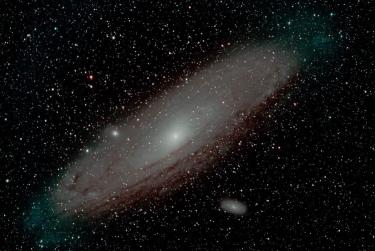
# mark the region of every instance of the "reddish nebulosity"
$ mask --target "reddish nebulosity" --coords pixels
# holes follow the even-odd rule
[[[90,81],[96,80],[95,79],[95,75],[94,74],[90,74],[85,77]]]

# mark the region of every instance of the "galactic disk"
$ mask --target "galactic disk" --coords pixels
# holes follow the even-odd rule
[[[191,175],[197,174],[210,167],[212,162],[227,151],[249,129],[249,124],[244,122],[251,120],[251,114],[263,103],[285,85],[297,74],[298,68],[297,55],[273,43],[252,48],[244,47],[233,51],[228,55],[192,75],[179,85],[166,91],[126,120],[123,124],[106,128],[101,135],[102,142],[91,149],[82,157],[70,165],[66,172],[51,193],[55,214],[68,214],[81,213],[91,216],[97,216],[110,211],[130,207],[143,199],[157,197],[178,187],[189,181]]]

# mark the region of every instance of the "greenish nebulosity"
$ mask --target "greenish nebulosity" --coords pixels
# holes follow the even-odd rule
[[[32,235],[35,240],[37,246],[41,249],[48,249],[58,247],[70,246],[78,242],[81,237],[79,233],[81,232],[77,220],[73,220],[73,218],[57,213],[56,212],[52,199],[47,195],[43,195],[34,201],[24,220],[24,226],[30,235]]]
[[[336,51],[340,44],[343,31],[335,30],[334,22],[335,14],[323,14],[305,13],[298,15],[289,14],[289,19],[277,20],[270,22],[271,27],[265,27],[272,42],[275,42],[282,47],[297,54],[302,66],[306,66],[318,62],[315,66],[321,65],[322,60],[333,58]],[[49,249],[57,247],[61,248],[74,246],[83,239],[85,231],[85,220],[62,213],[57,213],[55,209],[55,203],[48,192],[43,192],[39,198],[35,199],[26,215],[24,222],[24,227],[35,239],[37,246],[42,249]]]
[[[280,32],[279,41],[282,45],[296,53],[300,59],[302,65],[313,63],[315,61],[320,61],[334,57],[335,53],[341,42],[340,39],[342,31],[335,30],[334,19],[334,15],[324,14],[315,14],[311,13],[303,16],[299,15],[289,19],[281,21],[279,33]]]

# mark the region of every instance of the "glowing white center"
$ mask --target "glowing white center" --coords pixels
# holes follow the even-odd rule
[[[186,130],[183,128],[173,129],[170,133],[169,132],[166,136],[166,142],[168,145],[175,146],[183,142],[187,135]]]
[[[176,132],[172,134],[172,138],[175,140],[177,140],[179,138],[179,134]]]

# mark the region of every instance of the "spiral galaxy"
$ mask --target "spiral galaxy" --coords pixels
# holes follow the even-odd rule
[[[0,102],[2,178],[1,250],[202,250],[343,249],[366,248],[372,250],[374,221],[371,217],[373,206],[372,167],[374,147],[373,130],[373,54],[374,35],[369,3],[365,1],[340,2],[287,0],[273,1],[61,1],[57,4],[36,0],[2,4],[4,29],[0,29],[2,86]]]
[[[51,195],[56,204],[56,211],[67,213],[80,212],[90,215],[95,215],[117,207],[127,207],[144,198],[157,195],[182,182],[192,173],[198,173],[209,166],[219,151],[223,152],[246,131],[245,119],[268,97],[287,84],[291,77],[295,75],[298,69],[296,56],[276,45],[265,45],[254,48],[242,48],[201,70],[195,73],[178,87],[169,90],[139,111],[125,123],[105,129],[102,134],[103,142],[72,164]]]

